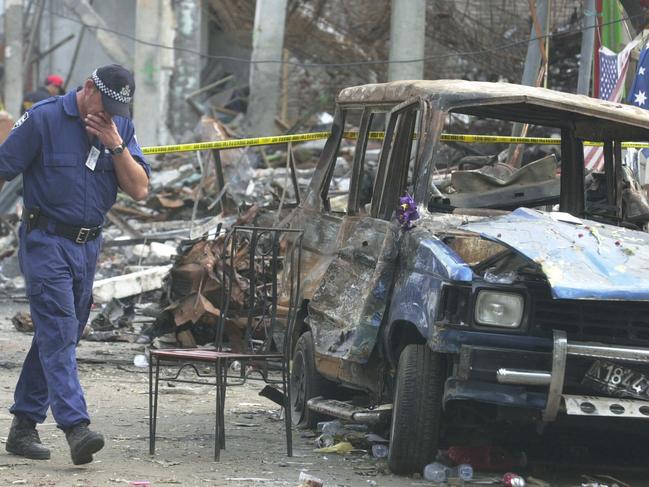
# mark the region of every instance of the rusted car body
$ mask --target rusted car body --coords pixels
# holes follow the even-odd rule
[[[334,405],[327,409],[326,398],[334,396],[334,385],[364,393],[370,406],[393,404],[389,466],[398,474],[418,471],[433,458],[442,434],[454,428],[448,414],[456,404],[473,404],[489,413],[526,410],[528,419],[547,425],[562,414],[588,416],[595,422],[605,417],[648,418],[649,414],[649,234],[640,231],[647,220],[646,199],[633,200],[622,159],[622,142],[649,141],[649,112],[637,108],[549,90],[499,83],[442,80],[396,82],[345,88],[338,97],[332,130],[304,200],[289,218],[291,227],[304,229],[303,305],[294,340],[292,387],[294,415],[303,425],[314,425],[316,411],[337,414]],[[512,184],[466,193],[442,194],[434,183],[443,129],[450,113],[551,127],[560,131],[561,166],[531,169],[546,175],[536,178],[514,177]],[[351,181],[344,211],[332,211],[329,189],[349,113],[359,114],[360,128],[351,168]],[[593,206],[584,187],[584,141],[604,142],[605,205]],[[368,136],[378,113],[387,121],[370,203],[361,202]],[[421,215],[408,230],[394,218],[403,194],[411,193]]]

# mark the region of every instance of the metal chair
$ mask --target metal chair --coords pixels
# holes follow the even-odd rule
[[[150,454],[154,455],[160,380],[214,385],[216,389],[215,420],[215,461],[219,460],[221,449],[225,449],[225,430],[224,411],[227,386],[244,383],[256,371],[266,383],[279,385],[285,421],[287,455],[292,457],[291,417],[289,375],[292,333],[297,313],[300,282],[300,266],[303,231],[280,228],[235,226],[228,234],[221,262],[217,263],[222,286],[221,314],[216,332],[214,349],[173,349],[149,350],[149,444]],[[229,338],[230,350],[225,349],[224,340],[227,328],[231,329],[244,322],[245,327],[238,343]],[[214,376],[206,376],[196,367],[197,363],[214,365]],[[175,374],[160,377],[161,364],[176,366]],[[230,367],[235,360],[241,363],[239,375],[229,375]],[[272,379],[270,371],[272,363],[281,370],[281,379]],[[187,369],[193,371],[197,379],[185,379],[180,374]],[[280,297],[288,306],[279,305]],[[247,290],[244,282],[250,282]]]

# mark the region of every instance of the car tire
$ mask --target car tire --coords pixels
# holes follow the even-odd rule
[[[394,395],[388,462],[391,471],[398,474],[422,473],[424,466],[433,461],[438,447],[442,414],[443,387],[445,378],[442,356],[432,351],[425,345],[412,344],[405,347],[399,358]]]
[[[313,336],[311,332],[307,331],[299,337],[294,350],[290,374],[291,402],[293,424],[299,428],[309,428],[313,429],[317,426],[317,422],[323,419],[322,415],[310,410],[307,406],[307,401],[313,397],[324,396],[333,389],[333,384],[318,373],[315,366],[315,353]]]

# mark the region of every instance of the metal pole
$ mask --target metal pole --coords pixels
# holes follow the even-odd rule
[[[86,30],[86,25],[84,24],[80,27],[79,35],[67,74],[65,78],[63,87],[64,91],[66,91],[76,63],[81,46]],[[89,5],[92,6],[94,0],[89,0]]]
[[[584,15],[582,23],[583,27],[582,36],[580,60],[577,91],[578,94],[588,95],[590,89],[594,50],[596,13],[596,5],[595,0],[586,0],[584,8]]]
[[[391,0],[391,24],[389,50],[388,80],[423,79],[424,75],[424,61],[404,63],[394,62],[415,59],[420,59],[424,57],[426,18],[426,0]]]
[[[69,34],[68,36],[59,41],[55,44],[46,50],[41,53],[36,57],[31,62],[37,62],[44,58],[60,47],[74,38],[74,34]]]
[[[272,134],[277,133],[275,119],[278,113],[278,103],[280,95],[281,77],[281,65],[276,63],[253,62],[250,66],[250,74],[249,78],[250,94],[245,126],[247,132],[251,135]],[[255,15],[252,40],[253,48],[251,59],[255,61],[282,61],[287,4],[287,0],[256,0]]]
[[[530,34],[530,40],[528,47],[521,84],[529,86],[533,86],[537,78],[543,54],[543,44],[542,39],[537,39],[536,26],[546,25],[548,16],[548,0],[537,0],[536,5],[536,11],[538,20],[538,24],[532,26]]]
[[[542,59],[544,51],[543,46],[543,39],[536,33],[539,26],[547,24],[548,12],[548,4],[549,0],[536,0],[536,16],[538,22],[534,21],[530,33],[530,40],[528,47],[521,84],[529,86],[536,86]],[[521,152],[516,150],[517,145],[510,145],[508,152],[508,162],[511,166],[518,167],[519,163],[519,157],[514,156]],[[523,124],[519,123],[514,123],[512,129],[512,136],[519,137],[523,131]],[[531,14],[534,19],[534,8],[531,8]]]
[[[34,21],[31,26],[31,29],[29,35],[28,45],[26,51],[23,68],[24,72],[24,76],[27,77],[33,50],[35,38],[38,31],[40,27],[42,16],[45,6],[45,0],[43,0],[37,7],[36,17]]]
[[[5,0],[5,58],[4,101],[6,110],[13,116],[17,118],[20,114],[23,97],[23,87],[24,83],[23,72],[23,0]]]
[[[546,15],[545,34],[545,60],[544,58],[545,65],[543,83],[543,87],[547,88],[549,68],[549,59],[550,35],[550,14],[549,14],[552,10],[552,0],[548,0],[548,14]]]

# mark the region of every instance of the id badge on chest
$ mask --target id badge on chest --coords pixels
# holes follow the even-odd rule
[[[90,151],[87,158],[85,165],[91,170],[94,171],[100,154],[100,150],[93,146]]]

